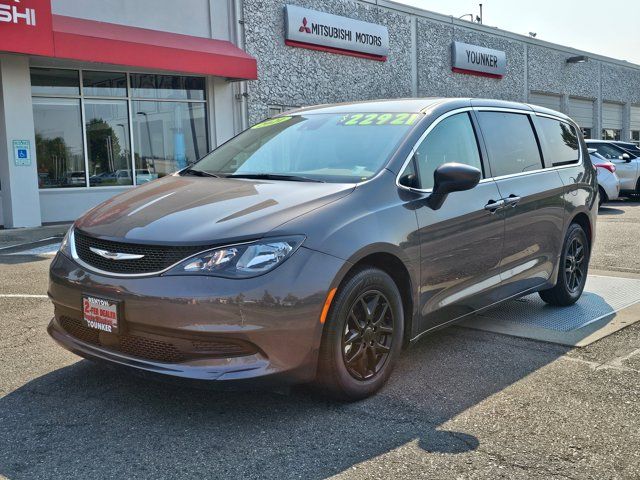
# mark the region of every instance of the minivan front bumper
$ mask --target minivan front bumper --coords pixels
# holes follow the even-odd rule
[[[59,252],[50,268],[49,295],[54,304],[54,316],[48,328],[50,335],[63,347],[83,357],[132,368],[144,372],[196,380],[213,380],[219,383],[236,383],[246,381],[256,385],[271,381],[279,383],[299,383],[312,380],[315,375],[322,330],[319,320],[327,293],[346,263],[341,259],[302,247],[281,265],[265,275],[248,279],[228,279],[206,276],[156,276],[132,278],[106,276],[88,270]],[[83,325],[81,307],[83,294],[121,301],[121,327],[118,335],[94,331]]]

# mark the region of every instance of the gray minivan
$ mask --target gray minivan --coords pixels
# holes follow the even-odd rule
[[[536,291],[550,305],[570,305],[580,297],[585,284],[598,204],[596,175],[578,126],[563,114],[539,107],[495,100],[430,98],[363,102],[303,108],[260,122],[221,146],[190,167],[121,194],[92,209],[73,224],[50,268],[49,294],[56,308],[48,332],[64,347],[84,357],[124,366],[141,373],[212,381],[217,384],[314,381],[336,398],[357,399],[373,394],[386,382],[404,344],[485,308]]]

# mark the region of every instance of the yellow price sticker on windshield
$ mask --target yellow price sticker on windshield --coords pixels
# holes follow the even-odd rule
[[[291,119],[293,117],[289,116],[285,116],[281,117],[278,117],[266,120],[255,125],[250,128],[254,129],[262,128],[283,123]]]
[[[341,118],[338,123],[339,125],[348,126],[370,126],[393,125],[413,125],[418,119],[421,114],[413,113],[356,113],[346,115]]]

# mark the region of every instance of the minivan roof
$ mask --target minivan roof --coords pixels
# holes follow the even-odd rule
[[[378,113],[382,112],[397,113],[418,113],[425,112],[437,106],[439,111],[465,107],[493,107],[514,109],[549,114],[569,120],[571,119],[560,112],[534,105],[517,102],[493,99],[466,98],[426,97],[424,98],[408,98],[336,103],[305,107],[288,111],[283,114],[318,113]]]

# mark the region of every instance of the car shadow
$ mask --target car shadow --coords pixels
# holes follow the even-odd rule
[[[610,204],[603,204],[598,210],[598,215],[602,215],[606,216],[613,215],[621,215],[625,213],[624,210],[617,208]]]
[[[0,265],[16,265],[28,263],[32,263],[44,261],[51,261],[52,256],[48,255],[34,254],[0,254]]]
[[[454,327],[427,337],[404,352],[388,385],[376,397],[350,404],[333,402],[308,388],[296,388],[286,395],[273,392],[221,392],[188,388],[145,380],[83,360],[40,376],[0,399],[0,474],[10,479],[54,477],[250,478],[326,478],[413,441],[424,451],[453,456],[479,448],[476,436],[447,427],[447,421],[560,357],[568,348]]]

